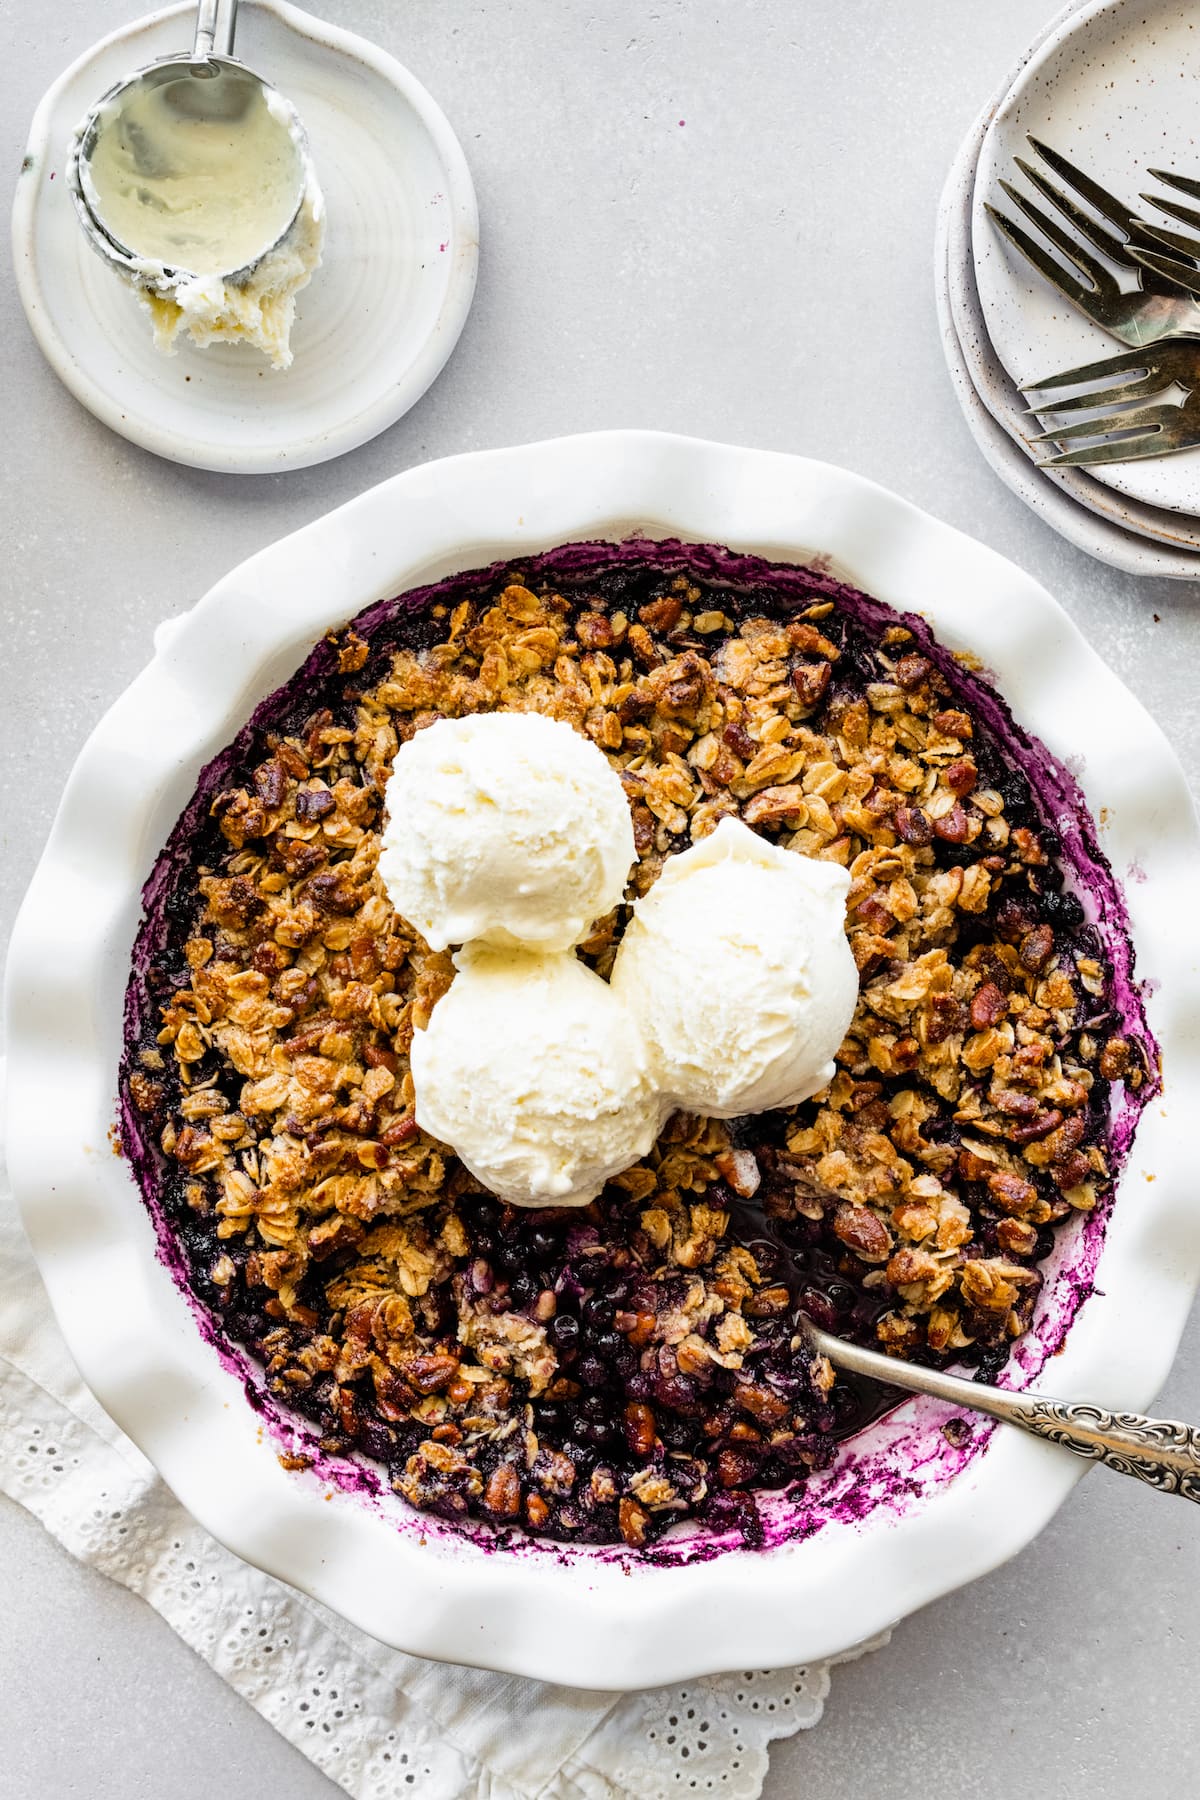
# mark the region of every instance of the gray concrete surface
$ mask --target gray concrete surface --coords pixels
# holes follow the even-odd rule
[[[325,0],[321,12],[384,43],[429,84],[460,133],[478,185],[485,238],[477,303],[456,356],[426,400],[386,435],[332,466],[273,478],[219,478],[156,461],[98,426],[56,383],[29,337],[6,270],[0,303],[4,488],[0,512],[0,949],[74,755],[95,719],[148,658],[153,624],[197,596],[232,563],[395,470],[441,454],[590,427],[653,425],[824,456],[886,483],[1028,567],[1054,591],[1166,729],[1194,780],[1200,772],[1200,711],[1194,702],[1200,635],[1196,589],[1123,577],[1065,545],[1010,496],[979,458],[959,415],[940,359],[930,286],[934,208],[944,173],[975,110],[1057,0],[738,0],[595,0],[490,0]],[[776,1749],[767,1800],[1003,1799],[1033,1792],[1065,1800],[1122,1800],[1200,1792],[1200,1641],[1193,1598],[1200,1583],[1200,1523],[1191,1508],[1097,1473],[1020,1560],[904,1624],[887,1653],[838,1674],[823,1727]],[[75,1565],[16,1507],[0,1506],[0,1785],[10,1800],[331,1798],[335,1790],[236,1697],[142,1603]],[[11,0],[0,19],[0,130],[6,167],[15,172],[35,100],[64,63],[128,15],[118,0]],[[1190,1331],[1161,1408],[1200,1415],[1200,1332]]]

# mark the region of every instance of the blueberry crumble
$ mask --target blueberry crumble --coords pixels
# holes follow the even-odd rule
[[[1146,1099],[1158,1081],[1119,911],[1088,904],[1092,878],[1112,884],[1081,803],[1047,798],[1048,755],[1021,733],[985,681],[936,643],[926,626],[822,575],[698,545],[581,545],[465,574],[372,608],[323,643],[206,771],[151,876],[127,999],[122,1136],[166,1250],[218,1339],[251,1355],[275,1399],[310,1423],[324,1455],[367,1454],[414,1507],[571,1541],[647,1545],[686,1516],[761,1541],[757,1491],[801,1485],[880,1404],[809,1351],[794,1311],[900,1356],[996,1371],[1030,1321],[1058,1226],[1108,1203],[1113,1108]],[[830,1085],[795,1109],[724,1122],[676,1113],[651,1152],[585,1208],[529,1211],[503,1206],[415,1122],[408,1050],[455,974],[391,908],[378,873],[383,790],[399,745],[433,720],[498,709],[547,713],[586,734],[617,768],[630,806],[637,856],[625,903],[597,924],[578,952],[602,977],[609,974],[632,898],[649,891],[666,860],[732,816],[790,850],[848,867],[847,932],[861,981],[859,1003]]]

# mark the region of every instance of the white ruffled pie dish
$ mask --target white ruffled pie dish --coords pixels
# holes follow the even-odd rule
[[[777,1667],[833,1654],[1004,1560],[1036,1536],[1085,1467],[1068,1453],[1000,1428],[964,1466],[903,1461],[909,1430],[946,1447],[933,1403],[913,1402],[845,1447],[838,1467],[809,1486],[810,1500],[881,1443],[911,1485],[904,1504],[868,1503],[800,1541],[659,1567],[610,1549],[486,1549],[389,1496],[372,1501],[314,1472],[287,1471],[237,1375],[202,1336],[188,1302],[156,1255],[153,1227],[128,1168],[110,1149],[124,994],[143,883],[203,764],[233,737],[259,700],[296,670],[313,641],[372,601],[459,570],[581,539],[680,536],[804,564],[815,559],[895,608],[923,612],[944,644],[980,655],[1019,721],[1076,770],[1126,898],[1150,1024],[1164,1055],[1164,1092],[1144,1111],[1105,1236],[1096,1284],[1053,1362],[1049,1391],[1114,1407],[1146,1407],[1167,1373],[1200,1272],[1200,1218],[1186,1145],[1200,1099],[1200,982],[1193,931],[1200,839],[1184,777],[1160,732],[1045,591],[1012,564],[867,481],[814,461],[640,432],[598,434],[453,459],[408,471],[250,559],[159,635],[157,657],[104,718],[80,756],[14,933],[8,976],[8,1156],[14,1187],[61,1326],[87,1382],[196,1518],[230,1548],[403,1650],[593,1688],[652,1686],[730,1667]]]

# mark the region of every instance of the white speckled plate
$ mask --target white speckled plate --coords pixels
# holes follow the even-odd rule
[[[997,186],[1001,176],[1022,183],[1012,164],[1014,154],[1029,155],[1027,133],[1044,139],[1132,205],[1147,186],[1145,171],[1150,164],[1200,176],[1200,15],[1191,0],[1091,0],[1054,27],[1014,81],[985,134],[976,174],[972,228],[975,270],[987,332],[1007,372],[1018,385],[1120,351],[1125,347],[1074,309],[1003,240],[982,209],[987,198],[1009,209]],[[1104,466],[1089,478],[1151,507],[1200,514],[1200,448],[1172,456]]]
[[[949,174],[940,204],[935,255],[935,288],[944,353],[959,402],[979,449],[1006,485],[1062,536],[1091,555],[1133,574],[1200,581],[1200,523],[1183,514],[1145,506],[1094,481],[1084,469],[1040,470],[1030,440],[1033,427],[1018,390],[990,344],[980,305],[971,256],[972,191],[980,146],[991,114],[987,107],[968,134]]]
[[[277,372],[251,347],[226,345],[200,350],[185,342],[173,358],[158,353],[137,298],[87,245],[78,227],[64,175],[71,132],[99,95],[134,67],[191,45],[194,5],[174,5],[123,28],[92,48],[57,80],[37,109],[14,204],[12,237],[19,289],[30,326],[50,364],[78,400],[111,428],[160,456],[219,471],[274,472],[318,463],[355,448],[392,424],[419,399],[444,365],[465,323],[475,287],[478,227],[474,191],[462,151],[442,112],[406,68],[363,39],[320,22],[282,0],[246,0],[239,11],[238,55],[294,101],[305,123],[328,207],[324,262],[298,298],[293,367]]]
[[[923,612],[945,645],[981,656],[1019,721],[1074,765],[1125,895],[1151,1027],[1163,1051],[1164,1091],[1144,1112],[1106,1231],[1096,1286],[1046,1373],[1051,1392],[1117,1407],[1144,1407],[1166,1375],[1200,1272],[1200,1216],[1187,1129],[1200,1101],[1200,969],[1193,930],[1200,838],[1184,776],[1160,731],[1043,588],[1011,563],[868,481],[816,461],[644,432],[612,432],[465,456],[409,470],[242,564],[158,638],[155,658],[101,722],[81,754],[13,934],[7,981],[7,1152],[12,1183],[62,1329],[86,1381],[197,1519],[237,1553],[323,1601],[381,1640],[410,1651],[590,1688],[647,1688],[721,1669],[787,1666],[838,1652],[1017,1552],[1044,1526],[1086,1468],[1065,1450],[1000,1427],[968,1467],[943,1466],[939,1403],[913,1401],[851,1445],[813,1487],[849,1478],[868,1442],[899,1458],[907,1497],[893,1510],[885,1483],[874,1508],[768,1550],[661,1567],[585,1548],[487,1550],[411,1512],[386,1490],[374,1506],[310,1473],[285,1470],[234,1369],[222,1363],[154,1249],[154,1232],[127,1164],[107,1151],[122,1036],[122,1000],[143,882],[202,765],[234,735],[258,700],[294,671],[312,642],[374,600],[462,569],[580,539],[679,535],[799,563],[819,555],[890,605]]]

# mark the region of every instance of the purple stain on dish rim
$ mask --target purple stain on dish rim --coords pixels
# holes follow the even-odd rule
[[[649,539],[640,531],[619,542],[575,542],[518,562],[528,579],[586,575],[637,561],[746,592],[768,584],[775,607],[792,595],[798,607],[826,597],[870,630],[903,620],[921,648],[1023,769],[1044,821],[1059,833],[1067,877],[1104,942],[1113,970],[1112,1008],[1121,1029],[1146,1045],[1151,1076],[1136,1096],[1124,1091],[1109,1122],[1108,1145],[1113,1176],[1120,1177],[1144,1106],[1159,1090],[1158,1051],[1144,1014],[1144,985],[1136,980],[1127,908],[1073,771],[1017,724],[1004,700],[980,674],[965,669],[918,614],[902,613],[838,581],[821,566],[779,564],[717,546]],[[610,1563],[678,1566],[746,1548],[739,1533],[690,1522],[645,1551],[633,1552],[621,1545],[572,1546],[474,1522],[452,1526],[431,1514],[412,1510],[388,1488],[384,1470],[362,1456],[321,1453],[316,1429],[280,1406],[264,1385],[262,1370],[246,1353],[222,1340],[212,1317],[191,1292],[185,1258],[156,1197],[158,1155],[126,1095],[119,1100],[121,1139],[155,1224],[159,1256],[190,1303],[200,1329],[282,1449],[309,1457],[313,1477],[378,1508],[396,1528],[453,1551],[466,1542],[483,1551]],[[985,1419],[948,1418],[946,1404],[917,1397],[843,1441],[830,1467],[811,1475],[800,1493],[758,1491],[766,1549],[806,1540],[833,1522],[852,1525],[881,1510],[895,1514],[920,1502],[967,1468],[985,1447],[995,1426]],[[137,936],[125,1010],[125,1042],[136,1045],[144,1029],[140,977],[166,938],[171,887],[213,797],[247,752],[256,733],[273,726],[294,696],[297,683],[318,690],[334,676],[335,653],[323,639],[291,680],[262,702],[233,742],[201,771],[194,797],[178,820],[143,890],[144,917]],[[1005,1387],[1032,1384],[1063,1344],[1072,1323],[1094,1288],[1110,1205],[1101,1205],[1063,1232],[1048,1263],[1038,1313],[998,1380]],[[384,626],[423,613],[436,599],[451,603],[483,592],[512,561],[469,570],[372,605],[347,622],[369,643]],[[1145,878],[1135,864],[1129,878]]]

